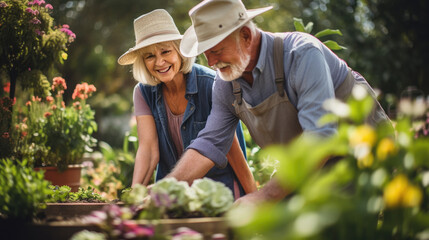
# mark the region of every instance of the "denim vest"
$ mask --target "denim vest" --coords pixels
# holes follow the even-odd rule
[[[188,147],[192,140],[196,138],[200,130],[204,128],[212,106],[212,87],[214,80],[215,72],[208,68],[194,63],[191,72],[185,75],[186,81],[186,92],[185,97],[188,101],[181,126],[181,135],[185,150]],[[140,83],[139,86],[144,98],[152,112],[155,122],[158,136],[159,150],[159,163],[157,168],[156,181],[161,179],[171,172],[179,159],[179,156],[177,156],[175,146],[168,131],[168,121],[162,93],[162,83],[155,86],[144,85]],[[223,183],[234,192],[233,182],[235,177],[232,167],[228,164],[225,168],[221,169],[214,167],[204,176]],[[244,156],[246,156],[246,152],[244,139],[241,124],[237,125],[237,134]],[[240,192],[240,197],[244,192],[238,181]]]

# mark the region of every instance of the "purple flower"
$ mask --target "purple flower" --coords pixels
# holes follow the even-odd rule
[[[3,0],[1,3],[0,1],[0,8],[4,8],[8,6]]]
[[[164,193],[151,193],[151,199],[153,199],[156,207],[164,207],[169,208],[173,205],[172,204],[176,202],[176,199],[171,198],[168,194]]]

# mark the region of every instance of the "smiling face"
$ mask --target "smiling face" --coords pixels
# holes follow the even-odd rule
[[[218,72],[221,78],[226,81],[231,81],[238,78],[242,75],[249,63],[250,59],[250,54],[246,52],[241,44],[240,39],[237,34],[232,34],[226,38],[218,44],[204,53],[208,61],[209,65],[214,67]]]
[[[178,74],[183,74],[180,72],[181,66],[181,57],[172,43],[158,43],[147,47],[143,49],[142,54],[143,60],[147,69],[151,75],[160,81],[166,83],[173,80]]]

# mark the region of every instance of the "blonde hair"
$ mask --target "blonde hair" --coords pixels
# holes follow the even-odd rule
[[[135,61],[133,64],[133,77],[138,81],[146,85],[155,86],[161,83],[159,80],[150,74],[144,62],[143,55],[144,50],[153,45],[146,47],[137,51],[137,56]],[[195,60],[195,57],[189,58],[182,55],[179,49],[180,43],[181,40],[173,40],[175,41],[170,41],[153,44],[156,46],[172,45],[175,50],[177,51],[181,58],[181,67],[180,71],[184,74],[188,73],[192,70],[192,66]]]

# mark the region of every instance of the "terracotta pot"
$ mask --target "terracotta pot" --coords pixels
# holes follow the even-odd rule
[[[45,171],[44,176],[45,180],[52,182],[52,185],[56,185],[61,186],[66,185],[70,187],[72,192],[77,192],[79,187],[80,187],[80,182],[82,165],[69,165],[67,169],[64,171],[60,172],[57,168],[58,167],[39,167],[35,168],[36,171],[43,170]]]

